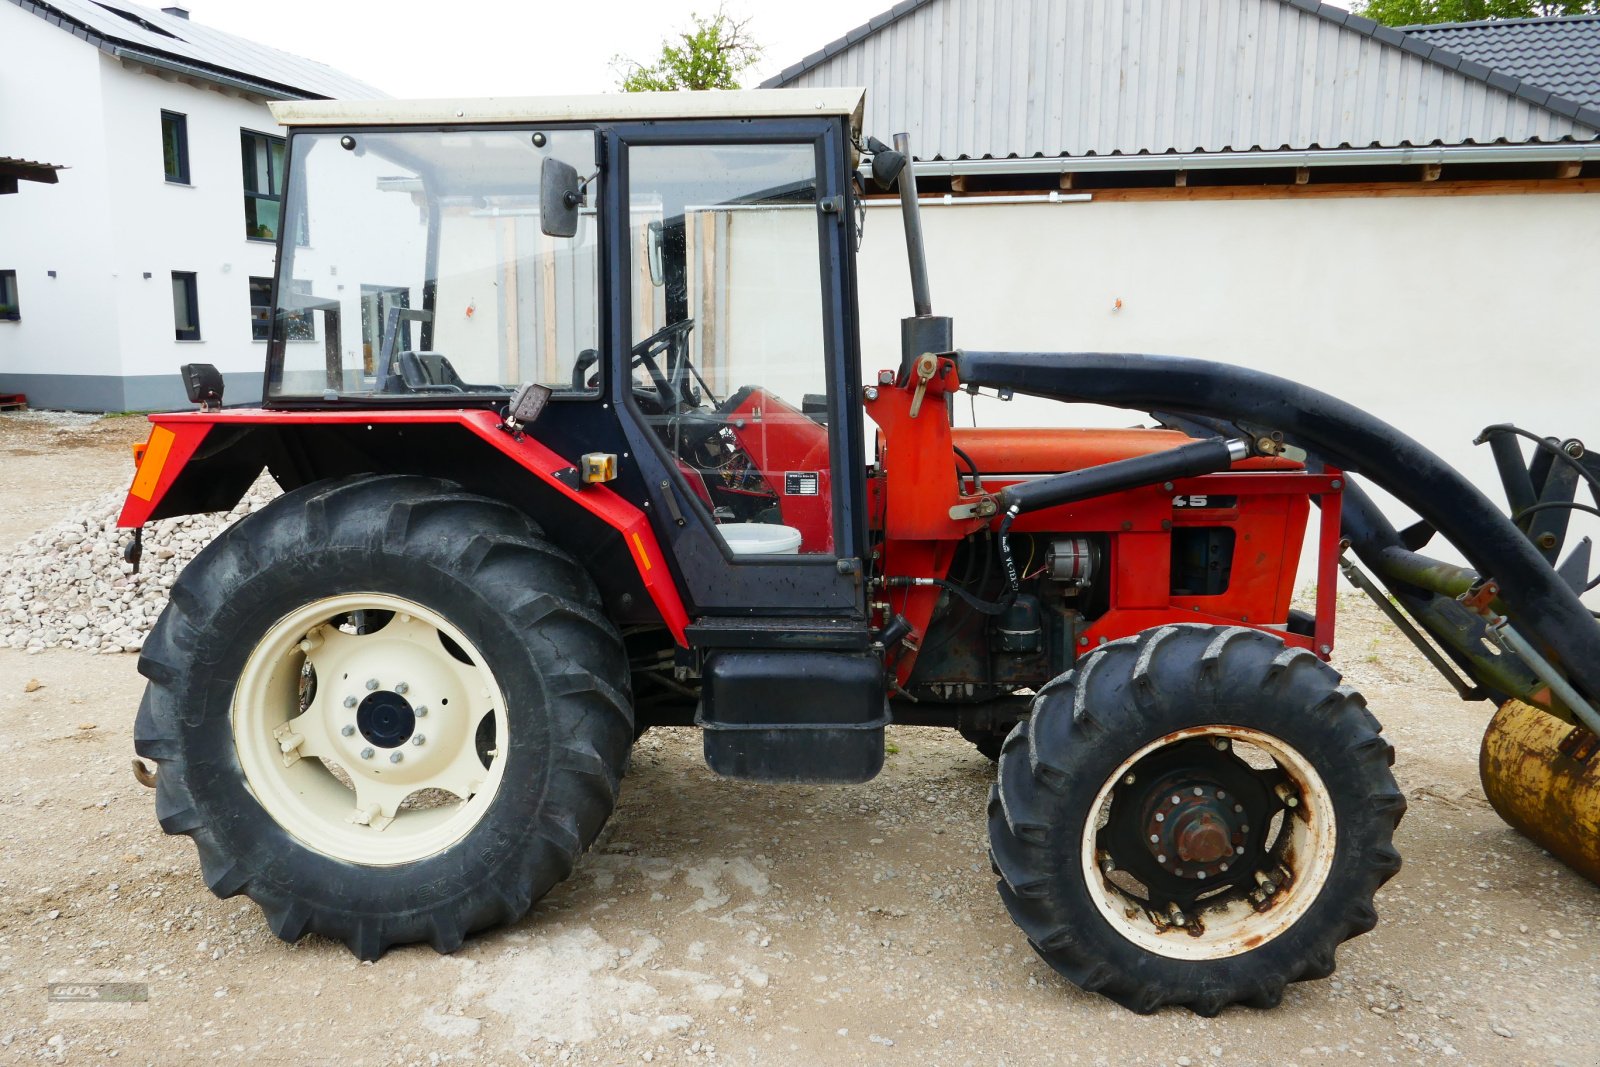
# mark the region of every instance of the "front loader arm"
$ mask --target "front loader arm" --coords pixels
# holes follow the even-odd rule
[[[1496,604],[1564,675],[1591,709],[1600,702],[1600,624],[1524,533],[1470,481],[1422,445],[1386,423],[1335,397],[1274,375],[1201,359],[1117,353],[1019,353],[963,351],[955,357],[961,382],[1055,399],[1223,420],[1249,428],[1253,435],[1303,449],[1310,458],[1367,477],[1402,501],[1465,556],[1479,576],[1495,585]],[[1343,530],[1360,557],[1392,584],[1396,549],[1421,566],[1437,563],[1411,553],[1375,507],[1358,503],[1347,514]],[[1444,624],[1424,614],[1418,620],[1438,638]],[[1467,663],[1462,665],[1492,689],[1502,680],[1484,678]]]

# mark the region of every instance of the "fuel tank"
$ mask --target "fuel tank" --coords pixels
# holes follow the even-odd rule
[[[1504,703],[1489,723],[1480,750],[1480,776],[1485,793],[1494,809],[1507,823],[1590,880],[1600,885],[1600,743],[1594,736],[1529,705],[1515,700]]]

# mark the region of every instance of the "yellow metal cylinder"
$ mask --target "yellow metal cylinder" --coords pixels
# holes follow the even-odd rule
[[[1504,703],[1488,725],[1480,752],[1480,779],[1491,805],[1506,822],[1590,880],[1600,884],[1600,751],[1584,751],[1595,748],[1592,736],[1582,731],[1574,736],[1574,727],[1532,706],[1514,700]],[[1589,746],[1573,745],[1574,740],[1590,740]]]

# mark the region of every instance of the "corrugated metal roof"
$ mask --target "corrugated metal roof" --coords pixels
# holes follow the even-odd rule
[[[1215,152],[1406,145],[1545,142],[1600,139],[1600,112],[1401,32],[1312,0],[907,0],[764,83],[799,87],[868,86],[866,129],[879,133],[910,130],[919,157],[942,159],[1182,152]]]
[[[115,56],[249,91],[271,98],[374,98],[388,95],[327,65],[269,47],[158,10],[118,0],[10,0],[22,8]]]
[[[1542,87],[1562,97],[1600,110],[1600,15],[1580,15],[1554,18],[1503,20],[1407,27],[1403,31],[1468,59]]]

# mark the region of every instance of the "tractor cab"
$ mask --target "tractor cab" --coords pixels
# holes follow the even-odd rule
[[[869,631],[861,562],[865,555],[863,433],[849,190],[859,133],[859,90],[657,98],[609,97],[540,114],[527,108],[469,114],[403,104],[281,105],[278,115],[289,126],[287,194],[264,403],[270,408],[355,411],[506,407],[519,386],[533,382],[545,404],[527,434],[574,466],[585,456],[606,455],[614,479],[583,492],[614,494],[647,517],[713,680],[743,656],[761,660],[759,692],[728,694],[721,706],[764,706],[767,723],[849,717],[849,742],[869,722],[868,756],[846,778],[876,773],[886,708],[881,670],[868,664]],[[853,699],[779,708],[782,694],[803,692],[803,678],[842,672],[853,679]],[[622,617],[649,618],[649,600],[633,574],[602,566],[613,578],[608,598]],[[794,672],[793,685],[769,685],[774,673]],[[716,726],[709,698],[700,721]]]

